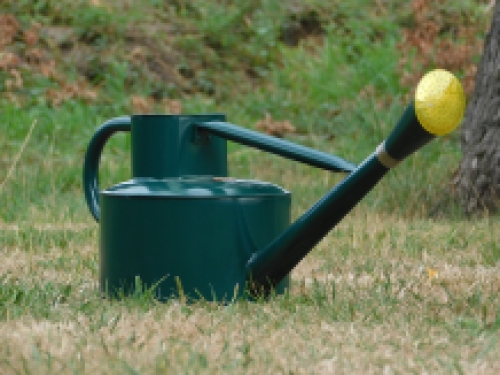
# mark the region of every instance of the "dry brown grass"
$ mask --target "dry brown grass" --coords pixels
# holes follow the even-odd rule
[[[28,252],[21,248],[3,248],[0,273],[28,285],[52,283],[78,285],[65,301],[55,303],[46,317],[40,317],[30,310],[0,322],[0,370],[1,374],[30,373],[145,373],[296,373],[300,374],[441,373],[495,374],[500,371],[499,330],[491,326],[497,324],[500,286],[500,265],[486,266],[481,245],[494,236],[492,229],[496,222],[486,219],[473,223],[434,222],[423,220],[409,222],[397,217],[367,212],[359,207],[293,271],[293,287],[291,295],[262,303],[239,302],[228,306],[205,304],[184,305],[176,301],[143,307],[139,304],[105,301],[96,297],[96,271],[82,265],[96,256],[95,237],[83,245],[47,249],[33,245]],[[54,267],[59,258],[75,259]],[[481,290],[480,301],[470,300]],[[333,285],[336,291],[335,297],[330,293]],[[91,308],[82,308],[88,300]]]

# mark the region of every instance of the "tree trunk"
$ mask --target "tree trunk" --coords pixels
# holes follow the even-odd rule
[[[500,1],[496,1],[491,27],[485,41],[483,55],[479,64],[475,82],[475,89],[466,111],[462,127],[461,146],[463,154],[458,174],[455,183],[461,203],[466,213],[470,214],[479,211],[487,210],[491,212],[499,208],[500,196]]]

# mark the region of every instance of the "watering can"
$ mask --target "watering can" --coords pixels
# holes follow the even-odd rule
[[[126,295],[135,291],[138,285],[153,291],[156,298],[162,300],[181,295],[189,298],[222,301],[259,294],[282,293],[290,287],[290,272],[339,221],[367,194],[388,171],[409,155],[437,136],[451,132],[460,122],[465,108],[465,96],[461,85],[451,73],[439,69],[426,74],[417,87],[414,99],[407,107],[391,134],[358,166],[332,155],[227,123],[223,114],[191,115],[135,115],[111,119],[98,128],[90,142],[85,157],[83,175],[85,197],[90,211],[100,226],[99,273],[101,291],[108,296]],[[348,176],[290,225],[291,193],[272,183],[228,177],[226,140],[249,146],[333,172],[346,172]],[[107,140],[116,132],[131,132],[131,149],[132,179],[100,191],[98,183],[99,159]]]

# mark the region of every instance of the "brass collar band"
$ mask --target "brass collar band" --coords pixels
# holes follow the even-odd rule
[[[395,159],[390,155],[389,155],[385,149],[385,142],[383,142],[377,147],[375,152],[377,157],[381,164],[390,169],[396,167],[399,163],[400,161]]]

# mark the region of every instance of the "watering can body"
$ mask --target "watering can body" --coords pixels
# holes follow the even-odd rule
[[[100,224],[100,285],[102,292],[109,296],[132,293],[138,289],[151,288],[157,298],[164,299],[174,296],[221,301],[242,297],[254,298],[256,294],[283,293],[290,285],[290,272],[314,247],[378,182],[391,168],[435,137],[453,130],[461,120],[465,107],[465,96],[459,83],[450,73],[438,70],[425,77],[417,88],[414,102],[410,103],[390,135],[358,166],[332,155],[226,123],[224,115],[136,115],[111,119],[98,129],[91,140],[85,157],[83,175],[85,196],[92,215]],[[290,224],[291,197],[289,192],[271,183],[249,180],[240,180],[228,177],[226,140],[237,142],[330,171],[350,173],[347,177],[293,223]],[[131,132],[132,179],[101,191],[98,184],[98,172],[100,156],[108,139],[117,131]]]
[[[137,277],[142,285],[153,288],[157,299],[165,299],[173,296],[184,295],[191,300],[202,298],[208,300],[225,301],[244,296],[246,281],[246,264],[253,254],[263,248],[287,228],[290,223],[290,193],[274,185],[259,182],[208,177],[183,177],[158,180],[152,179],[137,179],[116,185],[100,193],[100,282],[102,290],[108,295],[121,291],[129,295],[137,286]],[[282,293],[289,285],[289,275],[276,286],[276,293]]]

